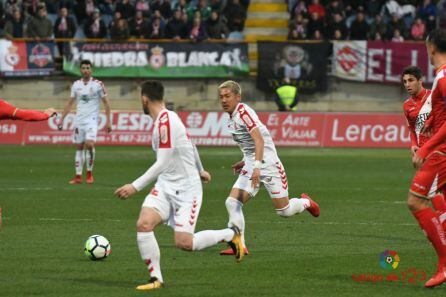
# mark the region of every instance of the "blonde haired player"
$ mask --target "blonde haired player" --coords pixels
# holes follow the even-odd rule
[[[285,170],[277,154],[273,140],[266,126],[261,122],[253,109],[241,102],[241,87],[236,81],[227,81],[218,86],[220,103],[223,109],[229,116],[227,127],[243,153],[243,160],[236,163],[232,166],[235,173],[239,173],[239,177],[235,183],[225,203],[229,216],[229,227],[237,226],[241,232],[245,253],[249,252],[244,242],[245,219],[242,210],[243,205],[258,193],[260,182],[265,186],[272,200],[277,214],[282,217],[289,217],[307,210],[313,217],[318,217],[320,213],[320,207],[306,194],[302,194],[300,198],[288,198],[288,183]],[[234,253],[229,249],[221,252],[222,256]]]
[[[148,283],[137,287],[138,290],[151,290],[163,287],[163,279],[160,264],[160,250],[153,230],[162,223],[166,223],[174,229],[175,243],[178,248],[191,251],[201,250],[224,241],[230,245],[236,257],[237,261],[241,261],[244,255],[240,232],[237,227],[220,230],[208,230],[194,233],[202,201],[202,187],[200,178],[205,182],[210,181],[211,177],[209,173],[203,169],[198,153],[188,136],[185,126],[175,112],[167,110],[163,99],[164,93],[164,86],[159,81],[147,81],[142,84],[141,100],[144,113],[150,115],[154,122],[152,138],[152,146],[156,154],[156,162],[140,177],[130,184],[126,184],[115,191],[119,198],[125,199],[144,188],[156,180],[155,185],[144,200],[137,224],[137,242],[141,256],[149,271],[150,277]]]
[[[71,110],[74,103],[77,102],[77,108],[73,136],[73,141],[76,145],[75,166],[76,176],[68,183],[73,184],[78,184],[82,183],[82,173],[85,160],[86,162],[87,172],[86,181],[89,185],[95,181],[92,174],[95,157],[95,144],[97,136],[100,105],[101,100],[104,103],[106,115],[106,128],[108,133],[111,133],[110,110],[110,105],[107,96],[107,92],[103,83],[99,80],[92,77],[92,63],[88,60],[82,60],[80,64],[80,70],[83,77],[72,84],[70,99],[63,112],[58,124],[59,131],[61,130],[64,119]]]

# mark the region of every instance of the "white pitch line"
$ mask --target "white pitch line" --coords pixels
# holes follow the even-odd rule
[[[121,222],[124,220],[114,219],[100,219],[102,220],[83,218],[75,218],[71,219],[61,218],[38,218],[39,221],[76,221],[104,221],[117,222]]]

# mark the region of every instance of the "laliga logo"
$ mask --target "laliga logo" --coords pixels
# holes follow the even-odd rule
[[[154,68],[157,69],[158,69],[164,66],[165,62],[165,57],[163,54],[164,49],[158,46],[155,46],[155,47],[151,49],[152,54],[149,60],[150,65]]]
[[[385,269],[388,270],[392,270],[397,269],[398,266],[400,261],[400,258],[396,251],[389,250],[385,250],[384,252],[380,254],[380,266]]]
[[[341,66],[344,70],[345,72],[349,72],[358,65],[358,57],[353,49],[352,49],[348,46],[344,47],[338,51],[337,56],[337,61]]]

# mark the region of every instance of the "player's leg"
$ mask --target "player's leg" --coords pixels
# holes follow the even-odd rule
[[[438,258],[437,273],[424,285],[427,287],[433,287],[441,284],[446,281],[446,235],[440,223],[438,214],[429,207],[429,199],[433,198],[438,189],[444,186],[446,179],[446,157],[438,154],[435,154],[425,161],[422,167],[416,173],[412,183],[408,197],[408,206],[410,210],[436,251]]]
[[[262,175],[260,180],[264,185],[272,199],[276,212],[280,217],[289,217],[301,213],[306,210],[315,217],[318,217],[320,213],[319,205],[306,194],[302,193],[300,198],[293,198],[289,199],[288,192],[288,183],[286,174],[282,164],[278,161],[273,165],[268,166],[264,171],[266,175]]]
[[[88,125],[86,133],[85,150],[87,173],[86,183],[90,184],[94,182],[93,173],[92,175],[95,157],[95,144],[97,137],[97,124],[96,122],[92,122]]]
[[[71,180],[68,182],[71,184],[77,184],[82,183],[82,173],[84,165],[85,160],[83,151],[84,149],[85,134],[85,130],[80,127],[76,126],[74,129],[73,136],[73,144],[74,142],[76,148],[75,159],[75,173],[76,171],[75,177]]]
[[[137,287],[138,290],[150,290],[160,288],[163,286],[163,279],[160,264],[160,250],[154,232],[155,227],[168,219],[171,211],[169,202],[166,200],[163,192],[153,188],[150,194],[146,198],[143,204],[137,224],[137,242],[141,257],[148,269],[150,277],[148,283]]]

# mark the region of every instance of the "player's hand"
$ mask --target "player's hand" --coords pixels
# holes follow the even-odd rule
[[[138,191],[132,186],[134,185],[131,184],[127,184],[117,189],[114,194],[118,196],[118,198],[122,199],[124,200],[128,198],[132,195]]]
[[[245,164],[245,162],[244,161],[241,161],[237,162],[230,167],[233,169],[233,174],[236,175],[234,174],[239,174],[244,166]]]
[[[421,168],[422,164],[424,163],[424,159],[420,157],[417,153],[415,153],[412,158],[412,162],[414,167],[417,169]]]
[[[57,115],[57,111],[53,108],[49,108],[45,110],[44,113],[48,115],[50,117]]]
[[[63,126],[63,120],[61,119],[60,118],[57,122],[57,126],[58,130],[62,130]]]
[[[107,133],[111,133],[112,131],[112,127],[110,123],[107,123],[106,125],[106,129]]]
[[[413,157],[418,150],[420,148],[417,146],[411,146],[411,152]]]
[[[205,183],[207,183],[211,181],[211,174],[208,172],[204,170],[200,172],[200,176],[201,180]]]
[[[257,188],[259,186],[260,180],[260,170],[259,168],[255,168],[253,171],[251,178],[251,187],[253,188]]]

